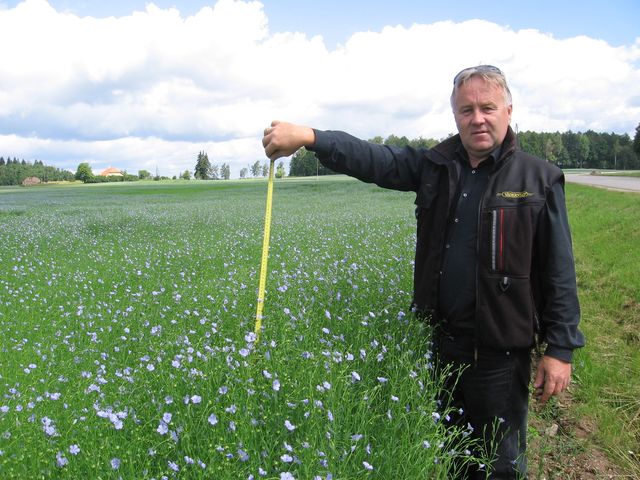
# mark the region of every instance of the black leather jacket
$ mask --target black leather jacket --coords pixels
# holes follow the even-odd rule
[[[578,329],[580,313],[570,235],[564,200],[564,178],[561,170],[552,164],[518,150],[513,130],[509,129],[480,205],[476,270],[476,290],[475,341],[480,346],[503,349],[532,348],[537,334],[548,344],[546,354],[567,361],[571,360],[573,350],[584,345],[584,337]],[[458,134],[430,149],[397,148],[364,142],[343,132],[316,130],[316,143],[308,149],[315,151],[320,161],[328,168],[386,188],[416,192],[417,241],[414,274],[414,307],[418,313],[437,321],[438,287],[447,220],[452,208],[459,177],[459,164],[452,159],[461,145]]]

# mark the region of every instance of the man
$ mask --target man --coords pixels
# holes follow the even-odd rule
[[[540,337],[547,345],[535,373],[534,386],[542,403],[566,389],[570,381],[572,350],[584,346],[584,337],[578,329],[579,315],[574,264],[564,196],[564,178],[560,168],[518,150],[515,134],[510,127],[513,101],[504,75],[497,67],[484,65],[463,69],[455,78],[450,101],[459,134],[430,149],[395,148],[363,142],[343,132],[313,130],[307,127],[274,121],[264,132],[263,145],[269,159],[290,155],[303,145],[314,152],[326,167],[387,188],[416,192],[417,234],[413,306],[418,316],[432,323],[438,364],[455,368],[462,373],[447,384],[447,404],[462,413],[454,422],[472,427],[474,435],[497,454],[489,467],[489,478],[505,479],[526,477],[526,432],[532,349]],[[465,471],[462,478],[487,478],[487,471]]]

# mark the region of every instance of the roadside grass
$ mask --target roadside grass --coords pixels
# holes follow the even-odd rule
[[[615,176],[636,177],[640,177],[640,170],[604,170],[593,168],[571,168],[562,170],[567,174],[589,174],[603,176]]]
[[[599,171],[598,175],[615,176],[638,177],[640,177],[640,171],[638,170],[628,170],[630,171],[622,170],[608,171],[604,170],[606,171]]]
[[[578,356],[577,361],[583,366],[579,371],[580,388],[577,397],[583,403],[580,410],[596,419],[599,427],[597,437],[605,448],[635,474],[640,476],[640,333],[640,276],[637,271],[640,264],[640,195],[631,193],[619,193],[588,187],[571,186],[569,196],[573,232],[577,240],[575,246],[579,284],[583,314],[583,327],[588,340],[588,348]]]
[[[640,263],[640,195],[569,184],[567,188],[567,201],[573,237],[582,314],[581,328],[587,337],[587,346],[574,356],[574,383],[571,398],[558,408],[558,402],[553,402],[541,412],[534,413],[532,422],[547,428],[555,422],[560,424],[559,436],[554,440],[544,438],[544,431],[531,430],[530,439],[537,439],[540,450],[535,453],[542,463],[545,453],[556,457],[559,462],[571,456],[568,452],[589,456],[592,442],[606,453],[631,478],[640,478],[640,276],[637,271]],[[570,478],[560,475],[554,478]],[[561,410],[568,407],[571,412]]]

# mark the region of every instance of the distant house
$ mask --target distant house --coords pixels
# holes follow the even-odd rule
[[[22,182],[22,186],[33,186],[41,183],[41,182],[40,178],[33,176],[25,178]]]
[[[113,176],[122,177],[124,176],[124,174],[120,169],[113,167],[109,167],[99,173],[99,176],[109,177]]]

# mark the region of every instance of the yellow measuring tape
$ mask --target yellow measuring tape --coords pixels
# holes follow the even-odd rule
[[[265,216],[263,242],[261,264],[257,305],[256,319],[254,332],[256,336],[256,344],[260,334],[262,323],[262,314],[264,306],[268,256],[271,224],[272,201],[273,191],[274,165],[274,160],[271,160],[270,165],[268,182],[267,199]]]

